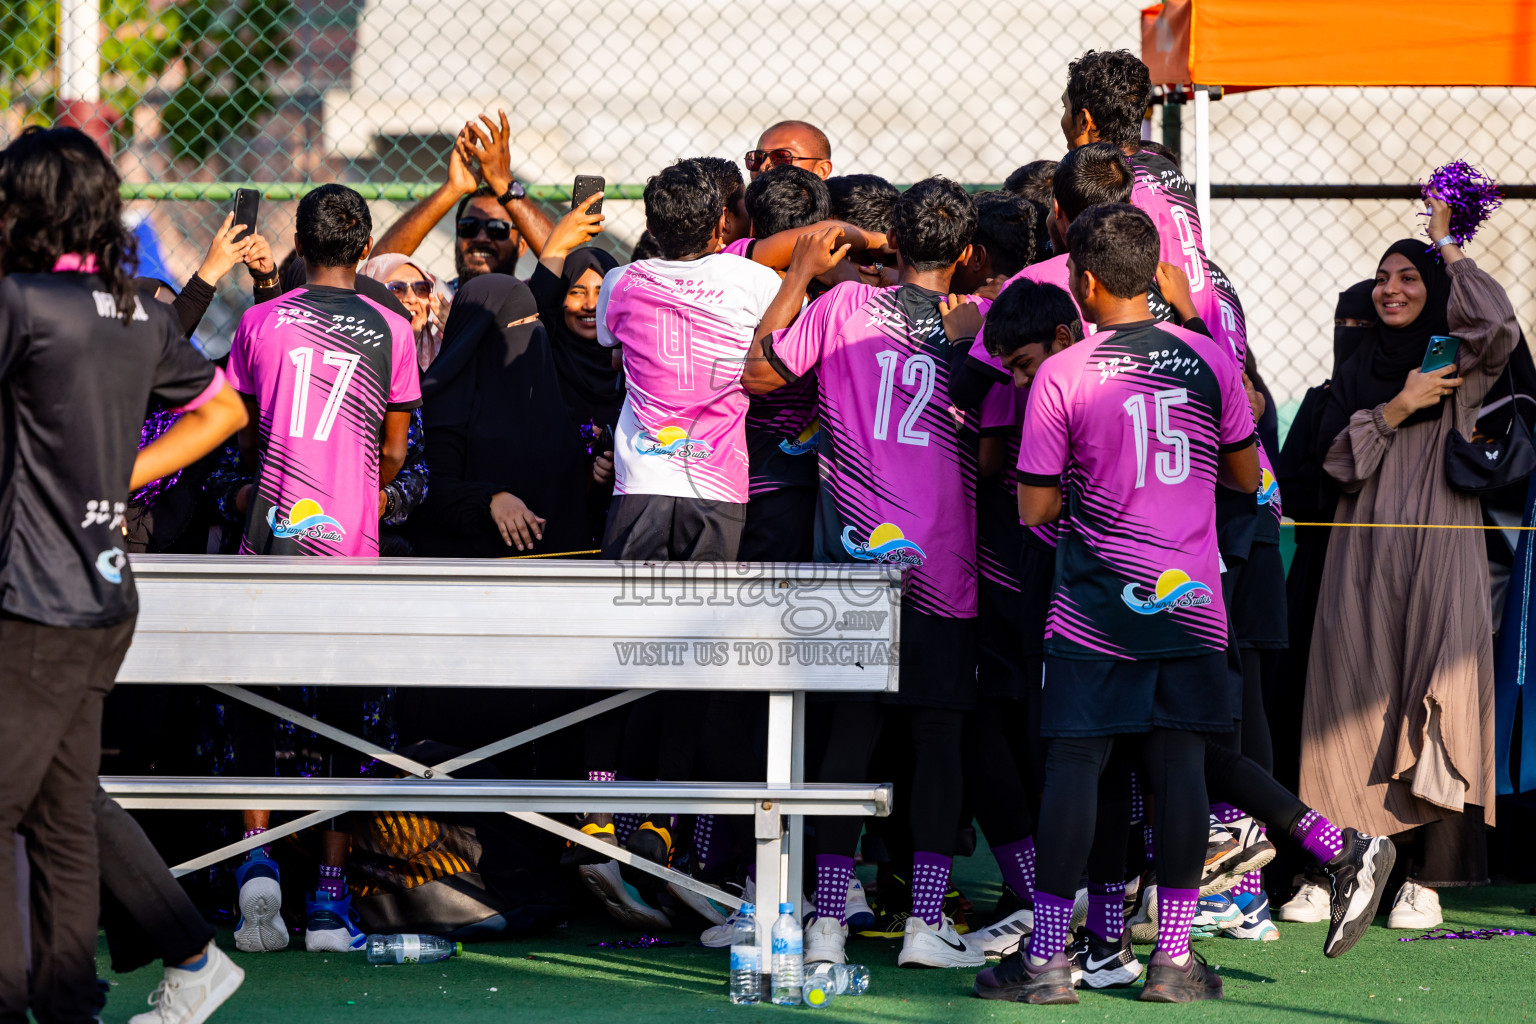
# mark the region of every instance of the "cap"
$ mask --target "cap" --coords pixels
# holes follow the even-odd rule
[[[454,942],[454,951],[452,955],[457,956],[462,956],[464,949],[462,942]]]
[[[789,914],[793,913],[794,909],[793,903],[787,902],[783,902],[779,904],[779,911],[783,914]]]
[[[739,913],[749,914],[754,913],[755,909],[753,903],[744,901],[739,906]]]

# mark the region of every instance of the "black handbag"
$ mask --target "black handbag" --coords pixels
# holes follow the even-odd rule
[[[1445,448],[1445,475],[1447,483],[1453,490],[1470,494],[1485,495],[1522,482],[1536,470],[1536,447],[1531,428],[1519,413],[1517,400],[1512,387],[1510,420],[1503,437],[1491,437],[1475,433],[1471,440],[1465,439],[1455,427],[1447,434]]]

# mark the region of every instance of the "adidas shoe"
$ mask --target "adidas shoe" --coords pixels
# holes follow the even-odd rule
[[[131,1017],[128,1024],[203,1024],[241,985],[245,977],[243,970],[211,942],[206,949],[208,961],[201,969],[194,971],[167,965],[161,983],[147,999],[152,1009]]]
[[[1183,1003],[1201,1000],[1221,999],[1224,993],[1222,981],[1198,953],[1189,953],[1186,964],[1181,966],[1160,950],[1156,950],[1147,964],[1146,982],[1138,997],[1139,1001],[1174,1003]]]
[[[351,905],[351,893],[338,900],[317,889],[306,901],[305,948],[311,952],[344,952],[361,951],[366,947],[367,937],[357,926],[357,915]]]
[[[1281,937],[1271,918],[1267,894],[1260,893],[1256,895],[1249,894],[1246,906],[1241,903],[1241,897],[1236,902],[1243,915],[1239,921],[1223,929],[1221,934],[1234,939],[1265,941],[1275,941]]]
[[[1046,964],[1036,967],[1030,966],[1025,950],[1019,950],[1007,956],[996,967],[988,967],[979,972],[973,984],[974,994],[981,998],[1024,1003],[1053,1005],[1078,1003],[1079,999],[1074,989],[1071,964],[1065,951],[1058,951]]]
[[[1209,938],[1218,934],[1226,928],[1241,921],[1243,914],[1228,895],[1223,892],[1200,897],[1197,904],[1197,911],[1191,926],[1191,938]]]
[[[235,871],[238,894],[237,900],[239,915],[235,929],[235,943],[238,951],[250,953],[276,951],[288,947],[290,935],[281,915],[281,892],[279,866],[258,847],[249,853]]]
[[[1330,921],[1324,952],[1327,957],[1337,957],[1351,949],[1373,920],[1396,857],[1395,847],[1389,838],[1364,834],[1347,827],[1342,832],[1343,850],[1323,867],[1330,877]]]
[[[598,864],[581,866],[578,870],[581,880],[600,901],[611,917],[628,926],[643,929],[669,929],[673,924],[665,912],[651,905],[623,876],[617,863],[611,860]]]
[[[934,926],[915,916],[909,916],[905,924],[903,945],[898,957],[898,965],[904,967],[983,967],[986,963],[985,956],[968,948],[956,930],[953,920],[945,915],[938,926]]]
[[[1275,916],[1282,921],[1302,923],[1315,923],[1328,920],[1330,912],[1330,889],[1326,877],[1319,880],[1308,877],[1290,900],[1281,906]]]
[[[1097,989],[1129,986],[1141,977],[1143,966],[1132,951],[1128,932],[1123,932],[1120,940],[1102,940],[1087,929],[1080,931],[1073,945],[1076,954],[1074,958],[1080,967],[1081,974],[1076,983]]]
[[[846,944],[850,927],[830,917],[816,917],[806,927],[803,934],[803,962],[807,964],[824,962],[838,964],[846,963]]]
[[[1243,874],[1261,869],[1274,859],[1276,851],[1253,816],[1246,816],[1222,827],[1237,846],[1213,868],[1210,861],[1211,848],[1209,846],[1206,872],[1202,876],[1201,895],[1225,891],[1237,885]]]
[[[1032,933],[1033,911],[1009,886],[1005,885],[994,909],[993,923],[972,929],[965,937],[966,946],[974,951],[978,951],[990,959],[997,959],[1007,955],[1019,947],[1020,941]]]
[[[864,889],[857,876],[853,874],[850,878],[847,901],[847,927],[850,931],[857,932],[865,928],[872,927],[876,922],[876,917],[867,900]]]

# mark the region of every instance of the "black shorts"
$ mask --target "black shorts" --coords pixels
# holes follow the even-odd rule
[[[610,507],[602,549],[602,558],[628,561],[737,561],[746,504],[695,498],[642,494],[615,495]]]
[[[1279,546],[1257,540],[1250,547],[1248,560],[1230,569],[1228,575],[1235,575],[1232,586],[1223,588],[1231,624],[1238,648],[1284,649],[1289,646],[1288,618],[1284,568]],[[1262,515],[1271,515],[1266,509]]]
[[[901,612],[899,647],[899,692],[880,695],[888,703],[966,711],[977,707],[977,619],[941,617],[916,611],[903,604]]]
[[[739,559],[751,562],[812,562],[817,492],[816,487],[782,487],[750,497],[746,506],[745,521],[740,541]]]
[[[1213,652],[1196,656],[1142,661],[1078,660],[1045,655],[1040,729],[1042,737],[1082,737],[1145,733],[1157,727],[1203,733],[1226,733],[1232,731],[1231,679],[1227,652]]]
[[[1025,595],[999,584],[983,580],[978,583],[977,650],[978,697],[1022,699],[1031,687],[1039,688],[1038,655],[1031,659],[1026,648],[1023,632],[1030,627],[1023,612]],[[1040,625],[1034,627],[1036,649],[1040,646]],[[1031,677],[1028,673],[1028,664],[1032,660],[1036,670]]]

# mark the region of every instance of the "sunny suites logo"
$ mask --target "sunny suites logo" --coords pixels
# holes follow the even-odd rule
[[[1181,570],[1167,569],[1160,575],[1150,596],[1137,595],[1137,584],[1127,584],[1122,593],[1122,599],[1127,606],[1139,614],[1150,615],[1176,608],[1186,608],[1210,605],[1213,599],[1211,588],[1203,583],[1193,580]]]
[[[1257,505],[1267,505],[1277,497],[1279,493],[1278,483],[1272,472],[1268,469],[1262,469],[1261,474],[1261,482],[1257,494]]]
[[[319,502],[305,497],[293,503],[286,518],[279,519],[276,504],[268,509],[267,522],[274,536],[282,538],[299,538],[332,541],[341,541],[345,535],[345,529],[337,520],[325,514]]]
[[[636,438],[635,447],[640,454],[646,455],[667,456],[685,459],[703,459],[712,454],[713,448],[707,442],[690,438],[686,430],[678,425],[669,425],[662,428],[653,436],[647,433],[642,433]]]
[[[780,441],[779,447],[782,452],[789,455],[799,455],[816,452],[819,442],[819,421],[814,421],[793,440],[787,438]]]
[[[860,541],[854,539],[854,526],[845,527],[841,537],[844,548],[855,559],[901,565],[918,566],[923,564],[925,556],[922,548],[913,541],[905,537],[901,529],[892,523],[886,522],[880,524],[873,529],[866,540]]]

